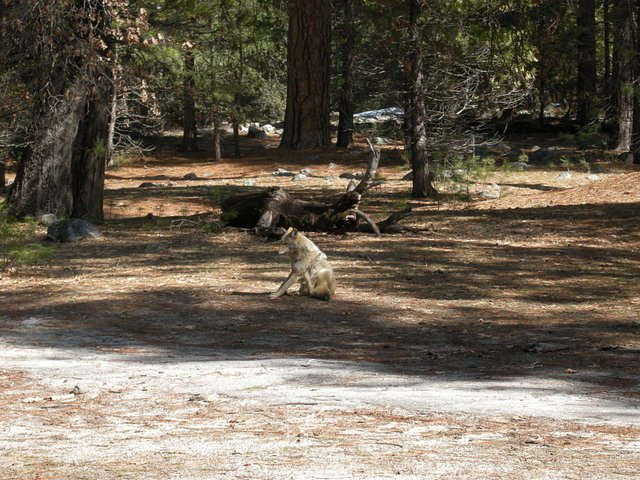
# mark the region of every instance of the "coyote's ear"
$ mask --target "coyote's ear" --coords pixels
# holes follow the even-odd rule
[[[282,236],[281,238],[282,240],[286,238],[290,235],[292,234],[292,232],[293,228],[291,227],[290,226]]]
[[[296,228],[291,227],[289,228],[291,237],[294,238],[297,236],[298,232]]]

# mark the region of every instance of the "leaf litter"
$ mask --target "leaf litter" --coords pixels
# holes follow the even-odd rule
[[[308,234],[329,255],[338,276],[337,298],[327,303],[291,295],[274,302],[267,298],[289,271],[272,244],[262,242],[244,231],[201,227],[216,214],[222,196],[246,189],[245,180],[255,180],[257,187],[280,184],[306,198],[323,198],[341,192],[347,185],[336,176],[363,168],[367,156],[319,153],[308,181],[296,185],[271,173],[278,168],[301,169],[297,156],[268,151],[218,165],[191,159],[154,159],[111,172],[107,181],[105,241],[58,245],[54,260],[0,274],[0,477],[9,479],[42,478],[88,479],[327,478],[637,478],[640,473],[640,394],[637,367],[640,350],[640,254],[638,172],[617,172],[592,183],[576,173],[560,187],[557,172],[533,171],[498,174],[486,181],[503,185],[501,199],[476,201],[411,201],[402,169],[395,164],[380,168],[387,182],[366,198],[365,207],[378,218],[410,202],[417,212],[408,222],[413,232],[390,236]],[[146,177],[164,175],[175,185],[149,189],[136,188]],[[198,180],[181,180],[192,171]]]

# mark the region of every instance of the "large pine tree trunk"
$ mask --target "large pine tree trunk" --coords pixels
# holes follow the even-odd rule
[[[424,84],[422,46],[422,41],[419,21],[424,0],[409,0],[409,36],[411,50],[408,65],[411,84],[410,93],[410,110],[409,114],[411,133],[411,139],[410,143],[413,172],[413,178],[412,197],[417,198],[432,197],[437,193],[432,184],[432,174],[427,148],[426,121],[426,110],[424,98]]]
[[[634,94],[635,66],[636,54],[635,49],[633,16],[634,12],[634,2],[630,0],[617,0],[614,9],[615,33],[615,41],[617,68],[616,80],[618,132],[618,141],[616,149],[622,152],[627,152],[631,151],[633,128]]]
[[[595,0],[580,0],[578,6],[577,18],[578,30],[578,61],[577,84],[577,123],[583,126],[588,124],[595,118],[597,78],[596,69],[596,41]]]
[[[354,76],[355,44],[355,17],[354,0],[344,0],[344,9],[343,30],[344,42],[342,48],[342,83],[340,97],[338,130],[336,146],[347,148],[352,144],[354,128],[354,105],[353,98]]]
[[[324,147],[330,145],[329,118],[329,100],[331,5],[330,0],[293,0],[291,4],[288,40],[288,65],[287,102],[284,123],[284,128],[280,148],[294,149]]]
[[[50,213],[62,218],[70,216],[73,210],[72,168],[71,161],[75,141],[86,102],[85,92],[87,88],[85,83],[79,80],[70,86],[66,98],[57,97],[43,105],[38,106],[34,115],[35,121],[32,127],[29,146],[24,150],[9,199],[9,211],[19,217],[40,215]]]

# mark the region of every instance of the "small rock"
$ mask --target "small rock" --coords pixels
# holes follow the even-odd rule
[[[254,186],[256,185],[256,181],[254,180],[245,180],[243,184],[245,186]]]
[[[487,199],[496,199],[500,198],[500,194],[499,193],[495,193],[482,191],[479,193],[479,197]]]
[[[329,162],[328,168],[330,169],[334,169],[338,166],[335,163],[331,162],[330,164]]]
[[[29,317],[29,318],[23,321],[22,320],[22,325],[25,326],[32,326],[40,324],[41,322],[38,318],[34,317]]]
[[[354,179],[356,178],[355,174],[347,172],[346,172],[339,175],[339,178],[346,179]]]
[[[518,161],[511,164],[513,168],[521,170],[521,171],[524,170],[528,169],[533,168],[533,166],[527,163],[519,161]]]
[[[590,181],[597,181],[601,178],[598,175],[594,174],[589,174],[585,177]]]
[[[188,173],[183,176],[183,180],[197,180],[198,178],[197,174],[195,173]]]
[[[300,173],[307,175],[311,175],[309,174],[313,173],[313,169],[307,167],[302,169],[301,168]]]
[[[571,172],[567,171],[563,172],[556,178],[559,180],[568,180],[572,178],[572,176]]]
[[[538,343],[525,347],[524,351],[528,352],[541,353],[545,353],[561,351],[566,350],[569,348],[567,345],[559,344],[551,342],[538,342]]]
[[[160,187],[163,185],[152,182],[143,182],[137,187],[140,188],[147,188]]]
[[[340,178],[345,179],[350,179],[348,180],[355,179],[361,179],[366,175],[362,172],[351,173],[347,172],[340,175]]]
[[[303,173],[299,173],[301,174],[298,174],[293,177],[292,177],[291,181],[304,181],[308,179],[308,176]]]
[[[296,175],[294,173],[284,169],[280,168],[277,169],[277,170],[273,172],[273,175],[276,176],[292,176]]]
[[[55,214],[44,214],[39,217],[39,222],[44,226],[48,226],[54,223],[58,220]]]
[[[103,238],[102,234],[96,226],[85,220],[74,218],[61,220],[54,223],[48,227],[47,238],[54,241],[69,242],[78,241],[89,237],[97,239]]]

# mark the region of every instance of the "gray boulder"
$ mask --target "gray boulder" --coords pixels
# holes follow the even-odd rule
[[[48,226],[47,238],[53,241],[68,242],[78,241],[87,238],[93,238],[98,239],[104,237],[98,228],[86,220],[74,218],[59,220]]]
[[[277,170],[273,172],[273,175],[276,176],[293,176],[296,175],[292,172],[285,169],[279,168]]]

